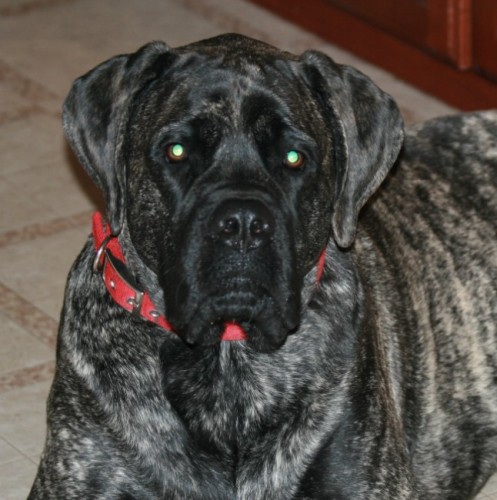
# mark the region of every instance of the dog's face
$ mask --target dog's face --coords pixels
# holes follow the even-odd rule
[[[253,341],[278,345],[299,322],[301,280],[315,263],[329,236],[331,205],[329,168],[319,168],[330,163],[326,158],[331,149],[327,135],[322,133],[318,140],[314,131],[325,129],[325,124],[313,104],[310,91],[302,81],[292,78],[292,68],[288,63],[257,52],[246,58],[228,47],[226,53],[198,50],[185,52],[169,63],[163,77],[155,79],[137,100],[137,112],[130,118],[127,157],[128,173],[128,218],[134,243],[148,265],[157,272],[164,291],[168,318],[190,343],[210,343],[218,340],[225,321],[234,321],[242,325]]]
[[[334,63],[322,54],[309,52],[298,58],[242,36],[228,35],[173,50],[162,44],[151,44],[132,55],[113,58],[77,81],[65,104],[65,129],[74,149],[107,198],[109,220],[115,233],[126,220],[132,244],[143,261],[155,274],[162,289],[167,317],[181,336],[190,343],[207,345],[218,342],[225,321],[241,323],[255,347],[262,350],[278,347],[299,324],[303,283],[332,234],[338,245],[345,247],[352,244],[359,210],[386,175],[397,154],[401,140],[401,121],[395,104],[362,74]]]

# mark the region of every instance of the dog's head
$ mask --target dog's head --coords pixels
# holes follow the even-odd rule
[[[299,325],[301,291],[305,276],[312,271],[331,235],[338,246],[349,247],[354,239],[359,211],[387,174],[398,153],[402,139],[402,122],[396,104],[366,77],[350,67],[338,65],[321,53],[310,51],[298,57],[240,35],[226,35],[172,50],[162,43],[152,43],[133,54],[112,58],[76,81],[64,105],[65,133],[83,165],[105,194],[107,213],[114,234],[126,223],[133,246],[143,262],[153,272],[163,290],[165,314],[181,336],[191,343],[210,344],[218,341],[224,322],[233,321],[242,324],[253,343],[261,349],[275,348]]]

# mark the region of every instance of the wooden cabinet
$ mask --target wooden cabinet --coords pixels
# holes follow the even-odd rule
[[[405,80],[459,108],[469,110],[497,107],[497,0],[266,0],[251,0],[375,64],[388,70]]]
[[[473,21],[474,58],[473,62],[474,66],[478,71],[491,78],[497,81],[497,0],[474,0]]]
[[[433,55],[454,63],[461,69],[469,68],[471,57],[471,19],[470,14],[471,0],[381,0],[373,2],[369,0],[329,0],[330,3],[353,15],[357,16],[400,39],[412,44],[425,50]]]

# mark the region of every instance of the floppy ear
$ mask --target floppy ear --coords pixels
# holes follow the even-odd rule
[[[396,159],[403,141],[403,123],[399,110],[391,97],[382,91],[367,77],[353,68],[337,64],[325,55],[315,51],[307,51],[302,56],[307,83],[317,95],[330,128],[333,132],[334,169],[336,192],[334,193],[332,226],[335,240],[340,247],[348,248],[354,241],[359,213],[362,207],[383,181]]]
[[[150,80],[156,77],[155,67],[162,55],[168,52],[167,46],[160,42],[154,42],[143,47],[134,54],[117,56],[103,63],[75,81],[64,104],[63,113],[64,130],[67,138],[82,165],[103,193],[106,201],[108,219],[113,233],[118,234],[122,225],[124,214],[126,172],[121,154],[124,130],[133,96]]]

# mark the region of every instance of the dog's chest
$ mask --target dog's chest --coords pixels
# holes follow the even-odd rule
[[[216,451],[230,460],[236,460],[236,455],[246,442],[252,442],[257,437],[261,440],[265,428],[272,424],[276,414],[280,419],[285,413],[285,395],[283,386],[278,387],[279,372],[276,366],[270,378],[265,370],[258,370],[243,351],[244,347],[232,345],[224,345],[211,349],[202,349],[202,353],[182,350],[182,354],[172,356],[168,352],[167,363],[163,363],[163,383],[165,396],[175,410],[180,416],[182,421],[198,443],[208,451]]]
[[[292,355],[264,355],[252,353],[241,345],[222,345],[210,351],[202,349],[202,354],[192,355],[192,350],[173,353],[166,347],[161,354],[163,360],[168,360],[168,366],[163,362],[164,375],[163,384],[165,397],[179,417],[188,434],[195,443],[198,465],[218,468],[228,475],[237,491],[238,498],[264,498],[268,491],[281,491],[281,498],[293,498],[308,468],[328,439],[330,431],[341,417],[340,397],[334,397],[331,391],[324,390],[319,377],[315,374],[308,375],[292,363]],[[330,376],[322,379],[323,384],[330,388]],[[316,390],[322,396],[317,399]]]

